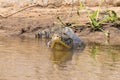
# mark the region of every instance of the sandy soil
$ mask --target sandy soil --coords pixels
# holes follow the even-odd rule
[[[69,7],[51,8],[42,8],[38,6],[30,8],[29,8],[25,10],[11,16],[7,18],[4,17],[8,15],[9,15],[19,10],[19,9],[10,8],[4,9],[0,9],[1,16],[0,17],[0,36],[11,36],[28,37],[35,38],[35,34],[39,32],[40,30],[44,30],[45,29],[49,26],[51,27],[61,25],[61,24],[57,19],[58,15],[64,21],[62,22],[67,22],[74,23],[74,25],[80,26],[85,24],[85,23],[89,22],[89,18],[88,18],[85,10],[81,10],[80,12],[80,16],[77,15],[77,8],[79,7],[72,7],[74,8]],[[106,44],[105,40],[106,40],[104,33],[99,31],[95,32],[90,32],[88,28],[79,27],[79,28],[75,30],[77,30],[76,34],[83,40],[86,42],[96,42],[104,44]],[[120,45],[120,27],[118,26],[117,28],[113,26],[111,25],[113,24],[109,24],[104,26],[105,31],[110,31],[110,44],[113,45]],[[101,10],[102,12],[107,9],[114,10],[117,12],[118,16],[120,15],[120,7],[111,7],[107,8],[102,8]],[[91,7],[89,8],[90,12],[91,12],[97,9],[97,7]],[[21,33],[22,30],[24,30],[24,33]]]

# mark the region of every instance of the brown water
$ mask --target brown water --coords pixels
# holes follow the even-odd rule
[[[26,39],[0,38],[0,80],[120,80],[120,46],[99,46],[95,44],[91,44],[86,46],[86,48],[82,51],[77,51],[71,52],[73,51],[64,52],[56,51],[52,51],[46,46],[44,41],[33,40],[31,39]]]

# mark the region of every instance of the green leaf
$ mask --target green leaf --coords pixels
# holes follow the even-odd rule
[[[99,27],[99,22],[95,19],[91,19],[92,23],[92,25],[95,27],[93,28]]]
[[[93,12],[89,17],[90,18],[93,29],[94,30],[99,30],[100,26],[100,23],[97,19],[98,14],[99,10],[97,10]]]
[[[106,11],[108,12],[108,21],[112,21],[113,22],[117,19],[117,15],[115,11],[111,10]]]
[[[97,15],[99,11],[98,10],[94,12],[90,15],[91,20],[92,19],[97,18]]]
[[[79,7],[80,11],[83,7],[83,6],[82,2],[80,2]]]
[[[109,14],[111,17],[117,17],[117,15],[115,11],[111,10],[110,9]]]

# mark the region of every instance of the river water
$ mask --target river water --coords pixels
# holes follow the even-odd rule
[[[27,39],[13,38],[0,38],[0,80],[120,80],[120,47],[119,45],[113,46],[104,46],[97,44],[89,43],[91,44],[86,44],[86,46],[83,50],[77,51],[53,51],[49,49],[46,45],[44,40]]]

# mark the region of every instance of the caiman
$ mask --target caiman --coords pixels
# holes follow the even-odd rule
[[[70,50],[74,48],[76,48],[76,49],[80,47],[81,46],[82,46],[83,41],[81,41],[81,40],[73,31],[70,27],[65,27],[60,31],[59,32],[61,33],[54,33],[51,39],[48,43],[48,45],[51,49],[62,50]]]

